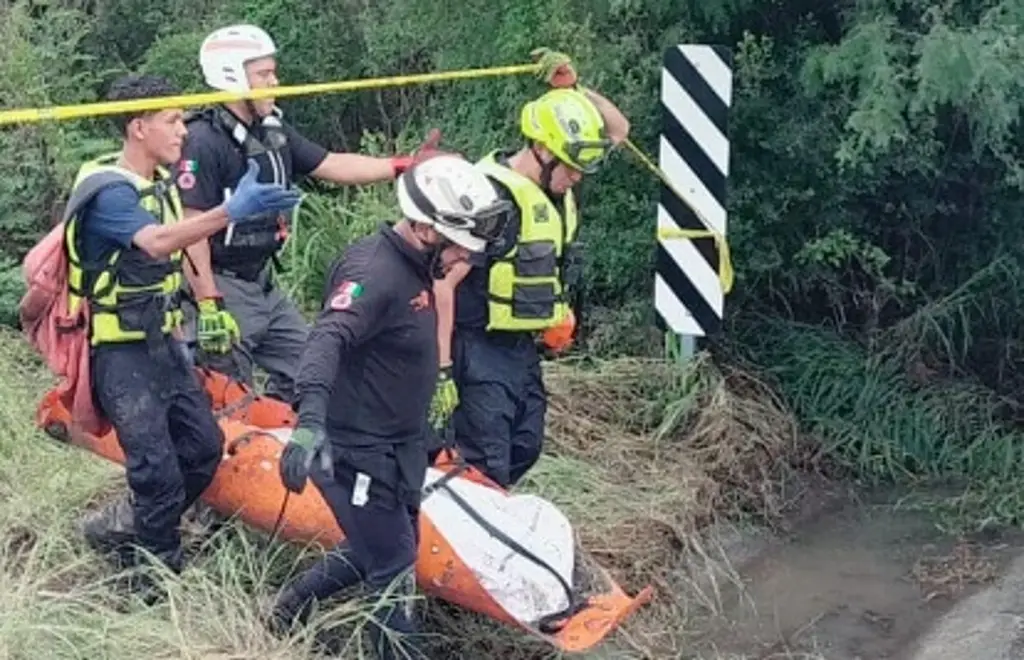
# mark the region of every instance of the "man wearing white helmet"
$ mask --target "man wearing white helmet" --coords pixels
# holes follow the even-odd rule
[[[256,221],[232,226],[188,249],[192,267],[185,269],[198,309],[196,335],[207,365],[251,383],[254,364],[269,372],[267,394],[288,402],[293,401],[295,372],[309,328],[296,308],[271,281],[277,253],[289,234],[290,216],[270,213]],[[353,185],[392,180],[414,160],[414,156],[374,157],[351,153],[333,153],[306,138],[285,122],[272,97],[225,103],[193,116],[177,178],[186,215],[198,214],[221,203],[233,191],[242,174],[247,157],[259,161],[263,179],[288,186],[299,176],[310,176],[339,184]],[[237,25],[216,30],[205,38],[198,56],[206,83],[214,89],[239,92],[277,86],[276,47],[268,33],[253,25]],[[424,153],[430,152],[437,138],[421,147]]]
[[[378,596],[399,578],[407,594],[413,589],[418,537],[418,508],[427,465],[428,410],[438,375],[437,319],[432,290],[434,281],[502,233],[512,203],[501,199],[480,168],[455,155],[439,155],[415,165],[398,178],[398,194],[403,220],[351,245],[332,267],[321,312],[303,352],[298,387],[299,423],[279,462],[282,481],[291,492],[302,492],[310,476],[347,536],[346,540],[283,590],[274,608],[272,627],[285,627],[308,617],[313,603],[363,580]],[[407,634],[417,629],[407,608],[390,606],[376,617],[387,627]],[[398,657],[387,635],[373,625],[370,636],[381,658]]]

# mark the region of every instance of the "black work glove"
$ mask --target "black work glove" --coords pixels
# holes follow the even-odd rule
[[[280,479],[288,490],[297,494],[301,494],[305,487],[313,460],[319,457],[320,463],[320,469],[329,477],[333,478],[333,461],[322,429],[299,427],[295,431],[284,449],[279,464]]]

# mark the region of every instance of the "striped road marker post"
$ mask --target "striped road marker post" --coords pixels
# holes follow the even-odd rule
[[[672,186],[661,185],[657,216],[659,235],[656,256],[655,299],[659,327],[666,332],[667,349],[682,359],[691,358],[696,348],[696,338],[715,334],[721,327],[724,294],[718,273],[720,256],[713,238],[691,238],[670,235],[671,230],[713,230],[724,236],[726,232],[726,188],[729,166],[728,113],[732,95],[732,54],[726,47],[703,45],[681,45],[665,50],[661,83],[662,131],[659,147],[659,164]],[[679,199],[672,187],[685,198]]]

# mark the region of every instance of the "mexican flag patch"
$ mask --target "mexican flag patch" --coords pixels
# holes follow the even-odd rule
[[[339,311],[347,309],[352,305],[353,301],[361,295],[363,291],[363,287],[360,283],[352,281],[343,281],[337,288],[330,301],[330,307],[332,310]]]

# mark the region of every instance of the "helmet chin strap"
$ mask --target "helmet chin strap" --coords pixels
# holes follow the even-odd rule
[[[438,232],[439,241],[426,249],[429,256],[429,269],[432,276],[436,279],[443,279],[445,275],[443,268],[442,253],[448,247],[454,244],[451,240],[439,233]]]
[[[437,243],[427,243],[421,236],[416,236],[424,247],[421,251],[424,255],[427,267],[432,277],[436,279],[441,279],[444,277],[442,257],[442,252],[448,247],[455,243],[435,229],[435,233],[438,238]]]
[[[244,99],[245,106],[251,118],[253,127],[262,123],[263,117],[258,112],[253,99],[248,99]]]
[[[543,188],[552,193],[551,182],[554,168],[558,165],[557,159],[553,158],[545,163],[542,159],[535,143],[531,143],[530,150],[532,154],[541,168],[540,177],[540,183]]]

